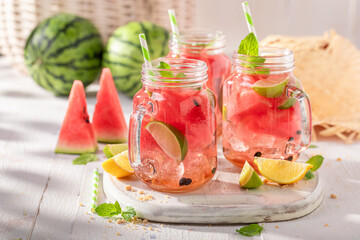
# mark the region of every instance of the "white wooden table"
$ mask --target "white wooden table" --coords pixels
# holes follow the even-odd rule
[[[31,78],[23,76],[12,68],[8,60],[0,57],[0,239],[31,239],[36,240],[47,239],[58,240],[71,239],[169,239],[247,239],[234,231],[242,225],[218,226],[148,223],[145,231],[140,223],[136,228],[125,224],[108,223],[106,219],[86,214],[89,203],[90,181],[85,173],[91,171],[94,166],[98,166],[100,162],[94,162],[87,165],[72,165],[73,155],[53,154],[59,130],[67,107],[67,97],[56,97],[37,86]],[[263,234],[252,239],[360,239],[360,142],[348,145],[336,140],[323,140],[314,144],[319,147],[307,150],[309,154],[322,154],[326,159],[319,173],[325,185],[325,199],[319,208],[303,218],[285,222],[265,223]],[[88,89],[87,96],[89,114],[92,115],[96,98],[96,84]],[[119,95],[127,119],[131,112],[131,100],[125,96]],[[100,192],[99,201],[106,201]],[[98,155],[103,161],[104,157],[98,150]],[[330,194],[335,194],[337,199],[330,198]]]

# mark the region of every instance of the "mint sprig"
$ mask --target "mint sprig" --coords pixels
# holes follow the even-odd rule
[[[317,146],[315,145],[310,145],[309,148],[317,148]]]
[[[97,161],[98,159],[96,155],[91,153],[85,153],[83,154],[82,154],[78,157],[73,160],[72,164],[77,165],[83,164],[87,164],[88,162]]]
[[[95,208],[95,211],[99,216],[104,217],[111,217],[116,216],[120,214],[124,220],[129,221],[134,217],[136,216],[136,213],[134,208],[129,206],[126,207],[126,211],[123,211],[120,206],[120,205],[117,200],[115,203],[116,204],[108,203],[104,203]]]
[[[159,71],[161,77],[168,78],[184,78],[185,76],[185,74],[183,73],[178,73],[175,77],[172,71]],[[165,62],[161,61],[160,62],[157,67],[159,69],[168,69],[170,70],[171,68],[169,64]]]
[[[257,39],[253,33],[249,33],[241,42],[238,51],[239,54],[245,55],[247,56],[240,56],[240,59],[245,61],[241,63],[241,65],[250,70],[245,71],[249,74],[268,74],[270,73],[270,69],[261,67],[262,65],[266,60],[265,58],[261,57],[258,56],[259,52],[259,47]]]
[[[312,157],[305,163],[307,163],[313,165],[313,169],[312,167],[305,175],[304,178],[305,180],[309,180],[313,178],[314,178],[314,176],[313,172],[314,172],[318,169],[319,169],[323,162],[324,158],[324,157],[320,155],[316,155]]]
[[[239,229],[236,229],[236,232],[240,233],[241,235],[248,236],[252,236],[259,235],[262,231],[264,229],[263,226],[257,225],[259,224],[250,224],[250,225],[243,227]]]

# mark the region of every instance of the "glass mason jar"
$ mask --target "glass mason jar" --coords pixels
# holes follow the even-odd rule
[[[133,100],[133,112],[130,119],[129,142],[129,150],[130,162],[138,178],[152,188],[160,191],[173,192],[179,192],[192,190],[201,186],[211,179],[215,173],[217,164],[215,101],[215,97],[205,84],[208,80],[206,63],[198,60],[186,59],[164,58],[152,61],[153,66],[158,66],[161,60],[168,63],[172,69],[147,68],[143,64],[142,77],[143,88],[138,91]],[[181,77],[175,78],[162,77],[165,72]]]
[[[207,64],[209,81],[207,82],[207,86],[214,92],[218,103],[216,109],[217,125],[217,135],[221,136],[221,131],[222,91],[222,85],[225,80],[231,73],[231,59],[224,54],[224,50],[226,46],[226,37],[219,31],[214,32],[209,30],[199,29],[193,29],[187,31],[181,32],[180,36],[172,35],[169,42],[170,51],[167,57],[175,58],[177,57],[191,59],[197,59],[203,61]]]
[[[310,103],[307,95],[302,89],[301,82],[293,75],[294,63],[293,51],[287,49],[273,48],[259,48],[260,57],[255,57],[238,54],[236,51],[233,55],[233,74],[224,82],[223,93],[223,151],[225,158],[241,168],[247,160],[257,171],[257,166],[253,163],[254,157],[260,157],[283,159],[295,161],[299,153],[307,149],[311,140],[311,112]]]

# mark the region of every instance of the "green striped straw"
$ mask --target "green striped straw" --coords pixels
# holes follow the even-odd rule
[[[139,33],[139,37],[142,51],[144,59],[146,69],[147,68],[153,69],[152,68],[152,66],[149,52],[145,35],[144,33],[140,34]]]
[[[98,168],[95,168],[93,172],[93,181],[91,197],[91,212],[95,212],[95,209],[97,205],[98,187],[99,179],[99,175]]]
[[[168,13],[170,21],[172,32],[174,35],[179,36],[179,31],[177,21],[175,14],[175,10],[173,9],[168,9]]]
[[[242,5],[244,12],[247,23],[248,28],[250,33],[252,32],[255,36],[257,39],[257,36],[253,21],[250,10],[250,8],[247,1],[246,1],[242,3]]]

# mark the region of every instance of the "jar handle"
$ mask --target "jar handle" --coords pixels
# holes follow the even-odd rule
[[[149,102],[144,103],[140,104],[136,107],[131,115],[130,119],[129,130],[129,160],[130,162],[133,167],[137,167],[141,164],[140,151],[140,150],[141,128],[143,119],[145,114],[153,112],[153,103]]]
[[[290,142],[287,145],[285,154],[296,154],[302,151],[307,149],[311,142],[312,119],[311,116],[311,107],[309,98],[307,94],[302,90],[293,86],[288,86],[286,89],[286,93],[288,97],[291,97],[295,99],[299,102],[300,106],[301,120],[301,130],[300,134],[301,136],[301,140],[299,145]]]

